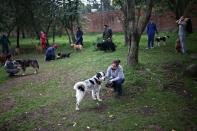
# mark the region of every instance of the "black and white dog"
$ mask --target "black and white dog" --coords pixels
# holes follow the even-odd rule
[[[166,45],[166,41],[168,37],[169,39],[169,36],[159,36],[161,37],[156,37],[155,40],[157,44],[157,46],[160,46],[160,42],[161,42],[165,45]]]
[[[71,53],[58,53],[56,57],[56,59],[62,59],[68,57],[69,58]]]
[[[99,94],[100,92],[102,80],[103,82],[105,79],[105,74],[104,72],[100,72],[98,73],[94,76],[93,77],[88,79],[84,81],[78,82],[74,85],[74,89],[76,90],[76,110],[79,110],[79,105],[82,100],[84,97],[87,91],[91,91],[92,92],[92,96],[93,100],[97,100],[96,99],[99,101],[102,101],[102,98],[101,100]]]

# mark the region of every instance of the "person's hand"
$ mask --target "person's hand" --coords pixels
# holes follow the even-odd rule
[[[114,81],[110,80],[109,79],[108,84],[112,84],[112,82]]]

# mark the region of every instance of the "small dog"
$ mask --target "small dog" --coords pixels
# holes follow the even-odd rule
[[[38,73],[39,65],[37,60],[32,60],[28,59],[28,60],[21,59],[17,59],[15,60],[18,65],[20,66],[23,71],[23,75],[25,75],[26,68],[30,66],[36,70],[34,72],[35,74]]]
[[[180,39],[179,38],[176,40],[175,47],[177,53],[181,53],[181,48]]]
[[[78,82],[74,85],[74,89],[76,90],[76,110],[79,110],[79,105],[82,100],[84,97],[87,91],[91,91],[92,92],[92,96],[93,100],[99,99],[98,100],[98,101],[102,101],[102,98],[101,100],[99,94],[100,92],[102,80],[103,82],[105,79],[105,74],[104,72],[100,72],[98,73],[94,76],[93,77],[88,79],[84,81]]]
[[[71,47],[75,48],[73,49],[82,50],[83,48],[83,46],[79,44],[80,45],[75,44],[71,44]]]
[[[56,59],[62,59],[68,57],[69,58],[71,53],[58,53],[58,56],[57,54]]]
[[[116,45],[111,41],[105,41],[101,43],[98,43],[97,45],[97,49],[105,51],[110,51],[114,52],[116,49]]]
[[[41,45],[35,45],[35,48],[38,53],[42,53],[43,51],[43,49]]]
[[[5,63],[7,59],[7,55],[3,54],[0,54],[0,62],[2,67]]]
[[[160,42],[162,42],[165,46],[166,44],[166,42],[167,38],[171,38],[168,36],[162,36],[160,37],[156,37],[155,40],[157,42],[157,46],[160,46]]]

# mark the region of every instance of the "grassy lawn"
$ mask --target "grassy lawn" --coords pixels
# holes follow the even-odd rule
[[[36,58],[39,62],[40,68],[38,74],[33,74],[32,68],[27,68],[27,75],[10,79],[1,66],[0,71],[0,130],[52,130],[63,131],[80,130],[78,131],[87,130],[97,131],[112,130],[122,131],[129,130],[133,131],[150,130],[175,130],[179,131],[192,130],[196,130],[197,120],[197,96],[197,79],[187,77],[182,74],[183,70],[191,63],[197,63],[197,61],[190,59],[190,54],[195,53],[197,49],[196,38],[197,33],[193,33],[187,37],[187,46],[189,50],[189,54],[183,55],[175,53],[174,46],[177,35],[171,32],[166,46],[157,47],[150,50],[145,50],[147,43],[146,35],[143,35],[140,43],[139,56],[139,62],[141,63],[134,67],[130,67],[126,66],[127,49],[124,45],[123,40],[123,35],[119,32],[112,37],[117,46],[117,51],[113,53],[109,52],[95,51],[95,44],[101,34],[88,34],[84,36],[84,41],[85,47],[83,51],[79,52],[75,51],[68,46],[68,42],[66,37],[56,37],[56,43],[61,46],[57,51],[73,52],[70,58],[58,60],[50,62],[44,62],[44,55],[36,53],[34,47],[39,41],[32,39],[27,39],[21,40],[21,46],[23,50],[23,54],[16,56],[16,58]],[[102,102],[92,101],[90,94],[86,94],[85,100],[83,100],[80,106],[81,111],[75,111],[75,93],[73,86],[75,82],[89,78],[99,71],[106,71],[107,67],[111,64],[112,60],[117,58],[121,60],[126,78],[124,85],[124,96],[118,99],[112,94],[108,93],[104,85],[101,94]],[[14,38],[11,45],[14,46]]]

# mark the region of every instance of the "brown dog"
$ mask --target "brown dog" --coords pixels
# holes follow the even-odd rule
[[[35,48],[38,53],[42,53],[43,51],[43,49],[41,45],[35,45]]]
[[[71,44],[71,48],[72,47],[75,49],[82,50],[83,46],[82,48],[82,45]]]
[[[4,65],[6,60],[7,60],[7,55],[3,54],[0,54],[0,63],[2,67]]]
[[[180,39],[178,37],[176,41],[175,48],[177,53],[181,53],[181,48]]]

